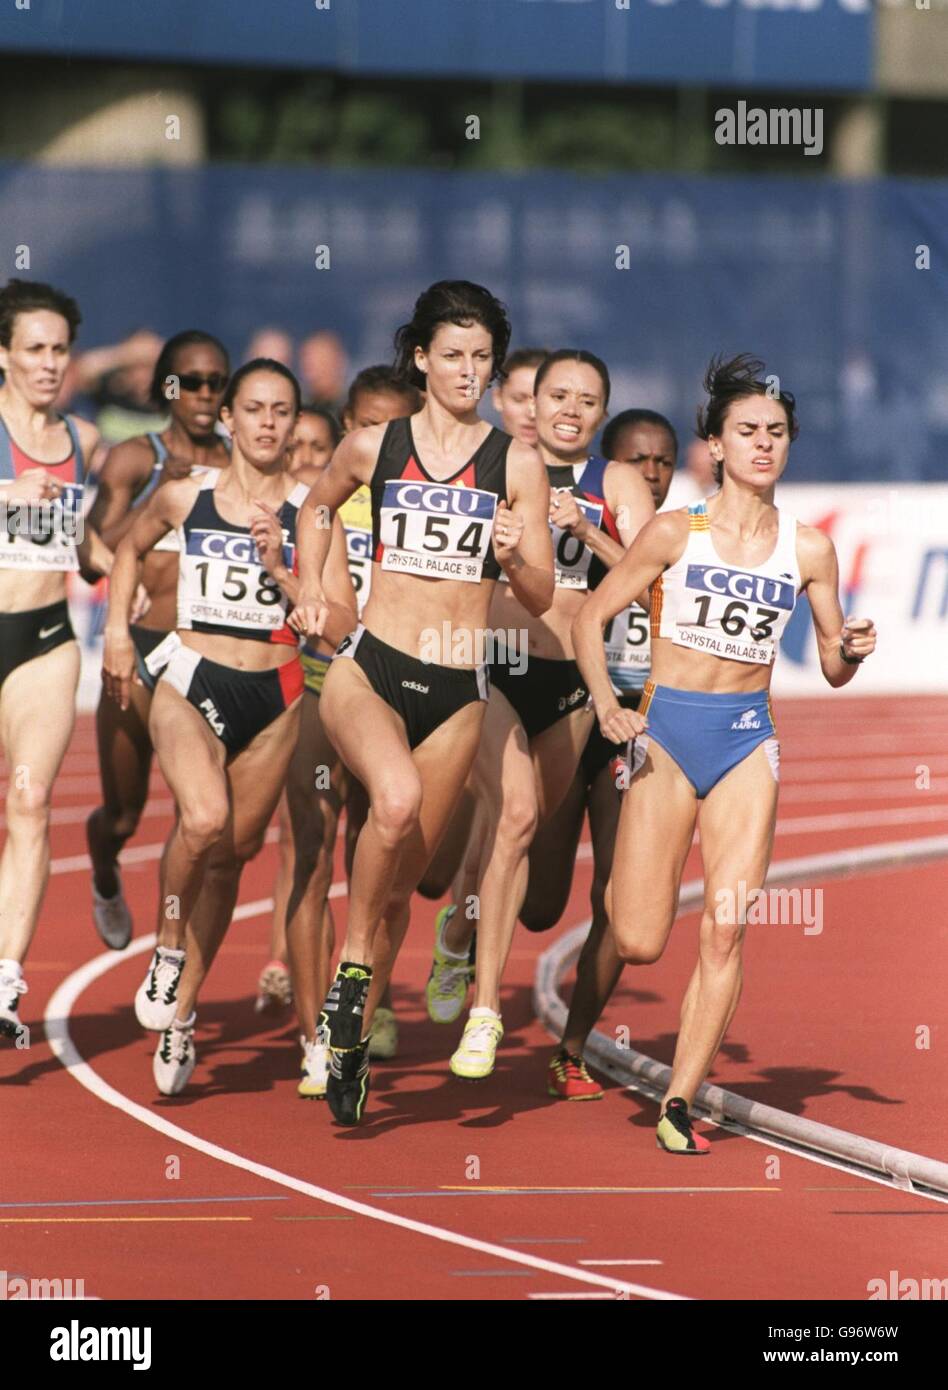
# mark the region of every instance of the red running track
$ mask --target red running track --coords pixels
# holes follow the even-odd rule
[[[430,1024],[422,1004],[434,908],[420,898],[394,983],[402,1044],[397,1061],[375,1065],[367,1120],[357,1131],[335,1128],[325,1106],[296,1099],[298,1053],[292,1021],[262,1022],[251,1007],[256,975],[266,956],[267,914],[235,922],[208,983],[199,1013],[198,1068],[184,1097],[156,1097],[151,1076],[152,1039],[136,1026],[130,1003],[148,956],[122,960],[78,993],[68,1026],[82,1059],[139,1114],[106,1104],[55,1060],[41,1025],[48,999],[66,976],[102,952],[91,924],[82,824],[98,793],[91,719],[82,718],[57,789],[53,833],[54,870],[27,973],[30,1050],[7,1049],[0,1060],[5,1128],[17,1137],[17,1164],[7,1164],[0,1214],[7,1274],[84,1279],[87,1292],[107,1298],[613,1298],[622,1285],[629,1297],[862,1299],[872,1277],[942,1277],[946,1205],[713,1129],[711,1156],[697,1165],[665,1155],[654,1147],[654,1106],[611,1084],[602,1103],[574,1106],[548,1100],[544,1075],[552,1043],[532,1017],[530,992],[536,957],[549,940],[518,932],[503,993],[505,1036],[495,1076],[477,1086],[452,1079],[446,1063],[461,1028]],[[827,1123],[936,1157],[943,1156],[945,901],[948,867],[940,862],[825,883],[820,934],[779,925],[748,930],[745,994],[712,1079],[731,1089]],[[948,701],[926,698],[892,701],[833,697],[779,707],[783,768],[776,859],[948,832]],[[627,974],[600,1027],[628,1026],[633,1046],[670,1061],[681,991],[694,962],[693,916],[682,919],[660,964]],[[167,792],[156,777],[155,794],[123,872],[139,935],[153,928],[158,848],[170,822]],[[270,897],[276,854],[271,844],[244,875],[242,904]],[[564,929],[588,916],[589,859],[581,854]],[[189,1146],[190,1135],[228,1152],[213,1156]],[[173,1136],[149,1128],[138,1115],[177,1127]],[[392,1226],[392,1217],[434,1229]]]

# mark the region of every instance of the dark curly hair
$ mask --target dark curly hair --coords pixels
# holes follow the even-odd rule
[[[446,322],[465,327],[478,323],[491,334],[493,358],[490,382],[499,376],[509,347],[511,328],[505,306],[484,287],[466,280],[445,280],[433,284],[417,298],[411,321],[397,329],[394,340],[396,355],[394,366],[397,374],[419,389],[425,390],[426,378],[415,365],[414,354],[417,347],[427,351],[438,327]]]
[[[766,368],[763,361],[749,354],[740,354],[726,361],[721,355],[712,359],[705,374],[703,385],[708,397],[707,405],[698,406],[696,429],[697,436],[706,442],[710,436],[721,436],[728,409],[737,401],[753,395],[760,395],[779,400],[786,413],[789,437],[792,442],[799,433],[794,394],[779,387],[779,378],[766,379]],[[723,463],[714,462],[714,480],[720,485],[723,478]],[[771,382],[777,381],[779,390],[775,396]]]
[[[0,345],[10,348],[15,319],[18,314],[39,310],[46,310],[60,315],[66,320],[69,330],[69,343],[73,343],[82,320],[77,302],[63,292],[44,282],[30,282],[11,278],[0,292]]]

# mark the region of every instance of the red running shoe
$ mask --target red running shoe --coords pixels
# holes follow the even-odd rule
[[[548,1093],[553,1097],[571,1101],[597,1100],[603,1098],[604,1092],[601,1086],[592,1079],[581,1056],[568,1053],[564,1048],[560,1048],[550,1061],[548,1073]]]
[[[703,1136],[694,1133],[686,1102],[682,1097],[668,1099],[664,1112],[659,1121],[656,1134],[657,1146],[667,1152],[676,1154],[699,1155],[708,1153],[710,1149],[709,1141]]]

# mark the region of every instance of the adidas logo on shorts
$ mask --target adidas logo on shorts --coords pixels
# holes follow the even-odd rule
[[[756,730],[761,728],[761,722],[755,709],[749,709],[742,714],[739,719],[731,724],[731,729],[740,731],[747,730]]]
[[[429,692],[429,687],[414,681],[406,680],[401,681],[402,688],[416,691],[427,695]]]

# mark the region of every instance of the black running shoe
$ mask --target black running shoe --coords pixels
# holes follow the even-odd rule
[[[328,1041],[331,1051],[357,1048],[362,1040],[364,1010],[372,977],[372,967],[346,962],[341,962],[322,1008],[321,1021],[329,1031]]]
[[[369,1039],[368,1038],[352,1049],[330,1049],[326,1096],[331,1113],[339,1124],[352,1126],[357,1125],[361,1120],[369,1087]]]

